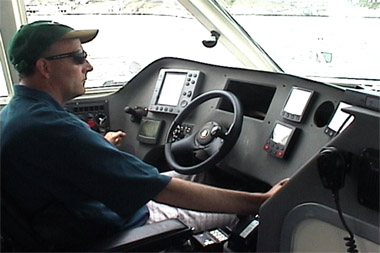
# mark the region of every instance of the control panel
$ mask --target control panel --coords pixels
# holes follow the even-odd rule
[[[90,128],[104,135],[110,129],[108,105],[108,100],[101,100],[103,101],[87,102],[77,102],[69,103],[65,106],[66,110],[74,114],[89,125]]]
[[[184,138],[189,136],[191,134],[194,127],[194,125],[193,124],[183,123],[181,124],[176,126],[176,127],[171,134],[171,141],[176,141]]]
[[[228,234],[220,228],[215,229],[199,233],[192,236],[193,240],[198,247],[197,248],[200,252],[207,251],[218,252],[222,251],[223,247],[223,243],[227,241],[228,239]]]

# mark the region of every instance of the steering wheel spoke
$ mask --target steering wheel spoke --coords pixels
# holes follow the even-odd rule
[[[209,155],[207,156],[211,156],[219,151],[223,145],[224,141],[222,138],[216,137],[208,146],[204,148],[204,151]]]

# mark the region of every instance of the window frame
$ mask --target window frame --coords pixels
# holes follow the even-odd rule
[[[0,1],[0,8],[3,13],[7,13],[7,15],[0,15],[0,23],[5,24],[1,27],[0,34],[0,58],[2,66],[4,78],[7,86],[8,94],[7,96],[0,96],[0,105],[4,105],[8,103],[10,99],[13,95],[13,84],[18,81],[19,77],[17,72],[12,65],[7,56],[6,49],[13,35],[18,29],[21,25],[26,23],[26,12],[24,0],[8,0],[6,1]]]
[[[4,45],[2,35],[0,30],[0,57],[1,65],[3,73],[6,86],[8,93],[6,96],[1,96],[0,99],[0,105],[2,105],[8,103],[9,100],[13,93],[12,77],[11,76],[10,69],[8,63]]]

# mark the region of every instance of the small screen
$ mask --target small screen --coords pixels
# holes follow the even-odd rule
[[[285,146],[288,142],[293,130],[291,128],[284,126],[286,125],[279,124],[277,123],[273,131],[272,139],[274,142]]]
[[[146,120],[143,122],[142,123],[139,135],[144,137],[151,138],[156,138],[159,132],[161,123],[160,121],[150,120]]]
[[[165,75],[163,83],[159,96],[157,103],[158,104],[162,105],[177,106],[182,90],[186,77],[186,73],[170,73],[170,72]]]
[[[353,117],[349,120],[346,122],[345,122],[350,115],[350,114],[347,113],[342,111],[341,109],[343,108],[350,107],[351,105],[341,102],[340,103],[335,113],[328,126],[328,128],[329,128],[335,132],[338,132],[342,127],[341,131],[342,131],[353,121]],[[345,123],[345,124],[343,127],[342,125]]]
[[[293,88],[285,106],[284,111],[291,114],[301,116],[311,96],[312,92],[310,91],[300,89],[296,88]]]

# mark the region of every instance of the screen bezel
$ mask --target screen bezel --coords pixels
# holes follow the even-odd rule
[[[282,116],[288,120],[297,122],[301,122],[303,118],[304,117],[308,107],[311,102],[314,92],[315,91],[299,87],[292,87],[292,88],[289,93],[281,112]],[[305,102],[303,103],[303,107],[300,114],[292,112],[288,111],[286,111],[286,108],[290,106],[289,103],[298,103],[299,96],[298,98],[294,97],[295,92],[299,92],[297,91],[307,92],[309,95]],[[298,105],[295,107],[299,107]]]
[[[294,128],[279,122],[276,122],[273,128],[270,139],[275,143],[282,146],[286,147],[289,143],[292,137],[293,133],[295,129]],[[277,127],[282,127],[284,129],[288,130],[287,138],[285,143],[275,141],[274,134],[275,136],[276,129],[280,129]],[[279,131],[281,130],[276,130]]]
[[[281,159],[286,158],[289,154],[290,150],[294,143],[294,139],[296,139],[296,136],[298,132],[296,127],[285,123],[281,121],[276,121],[273,126],[272,130],[264,146],[264,150],[268,152],[271,155]],[[273,140],[274,131],[275,131],[277,125],[281,125],[291,130],[290,134],[288,136],[287,140],[285,144],[282,144]]]
[[[354,119],[351,114],[348,113],[343,111],[344,110],[341,109],[350,107],[353,105],[340,101],[337,107],[326,128],[327,130],[327,134],[331,136],[334,136],[345,130],[352,122]],[[334,125],[337,125],[336,129],[331,127],[334,122]],[[343,119],[338,119],[338,117],[342,117],[345,116],[345,118]]]
[[[143,118],[140,123],[140,126],[137,138],[140,142],[150,144],[156,144],[158,141],[163,123],[163,121],[161,120],[157,120],[149,118]],[[154,136],[144,134],[144,126],[145,128],[146,124],[149,124],[151,123],[155,124],[157,128]]]
[[[203,73],[197,70],[179,69],[161,69],[158,75],[156,83],[148,110],[152,112],[157,112],[173,114],[177,114],[181,112],[191,101],[193,97],[197,95],[197,91],[199,84],[203,79]],[[182,85],[178,100],[177,105],[167,105],[158,103],[161,95],[162,90],[164,85],[165,79],[170,74],[185,74],[184,82]]]

